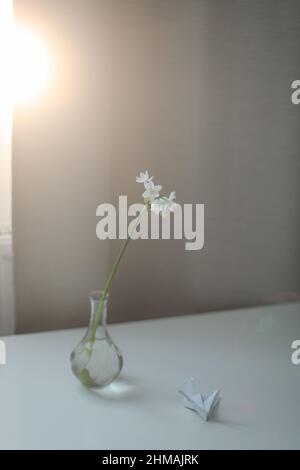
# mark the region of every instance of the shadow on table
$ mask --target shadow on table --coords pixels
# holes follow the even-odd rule
[[[117,378],[113,383],[106,387],[102,389],[90,389],[83,386],[80,387],[81,393],[88,395],[97,400],[113,400],[122,402],[123,401],[136,401],[142,397],[142,389],[141,382],[136,378],[131,376],[125,375]]]
[[[246,429],[250,428],[248,423],[239,422],[232,419],[228,419],[227,417],[223,416],[218,405],[215,410],[212,417],[211,418],[207,423],[212,424],[216,424],[227,427],[231,428],[240,429]]]

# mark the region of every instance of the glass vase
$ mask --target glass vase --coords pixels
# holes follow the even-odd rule
[[[70,358],[73,372],[83,385],[94,388],[101,388],[108,385],[117,378],[121,371],[123,364],[123,360],[122,355],[118,347],[116,346],[108,332],[106,322],[108,297],[103,301],[99,321],[95,325],[95,319],[99,302],[102,296],[103,291],[95,291],[90,294],[90,300],[91,314],[89,326],[83,338],[73,351]]]

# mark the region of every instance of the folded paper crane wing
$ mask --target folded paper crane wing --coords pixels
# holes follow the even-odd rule
[[[193,376],[185,382],[184,389],[179,391],[183,397],[183,404],[184,406],[197,412],[204,420],[208,420],[219,401],[220,401],[219,390],[217,390],[207,397],[205,397],[200,393],[196,393],[195,388],[195,382]]]

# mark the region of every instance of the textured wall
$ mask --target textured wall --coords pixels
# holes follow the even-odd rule
[[[205,248],[200,252],[185,251],[183,241],[138,241],[131,244],[111,294],[110,320],[117,321],[254,305],[294,297],[300,291],[299,238],[300,109],[290,104],[290,83],[300,75],[300,3],[296,0],[15,0],[16,17],[30,22],[47,36],[59,62],[57,82],[49,96],[16,114],[14,129],[14,223],[15,236],[18,332],[74,326],[85,323],[88,315],[87,292],[103,284],[105,276],[120,244],[116,241],[97,241],[95,237],[95,209],[100,202],[117,202],[118,194],[128,194],[131,202],[139,201],[140,193],[133,180],[138,170],[148,168],[168,190],[176,189],[179,202],[205,203]]]

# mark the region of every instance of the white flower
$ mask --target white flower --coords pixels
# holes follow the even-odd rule
[[[136,183],[143,183],[145,190],[143,194],[144,201],[145,205],[156,213],[162,213],[162,215],[166,215],[169,211],[173,212],[179,205],[175,202],[176,196],[175,190],[170,193],[169,197],[160,196],[160,192],[163,186],[154,184],[153,177],[149,177],[147,169],[145,172],[140,172],[140,175],[136,177]]]
[[[157,214],[162,213],[160,214],[165,215],[169,212],[174,212],[179,205],[175,202],[176,196],[176,195],[175,191],[174,191],[170,193],[169,197],[161,197],[157,199],[153,202],[151,206],[151,210],[155,212]]]
[[[149,177],[149,174],[147,170],[143,173],[144,172],[140,172],[140,175],[136,177],[136,182],[139,183],[143,183],[151,181],[153,179],[153,175],[152,177]]]
[[[145,181],[144,183],[145,191],[143,194],[144,199],[149,200],[152,204],[158,197],[159,199],[159,192],[161,191],[162,187],[161,185],[156,185],[152,182],[154,181]]]
[[[172,191],[169,196],[170,197],[165,199],[168,199],[170,203],[175,201],[176,197],[176,192],[174,191]]]

